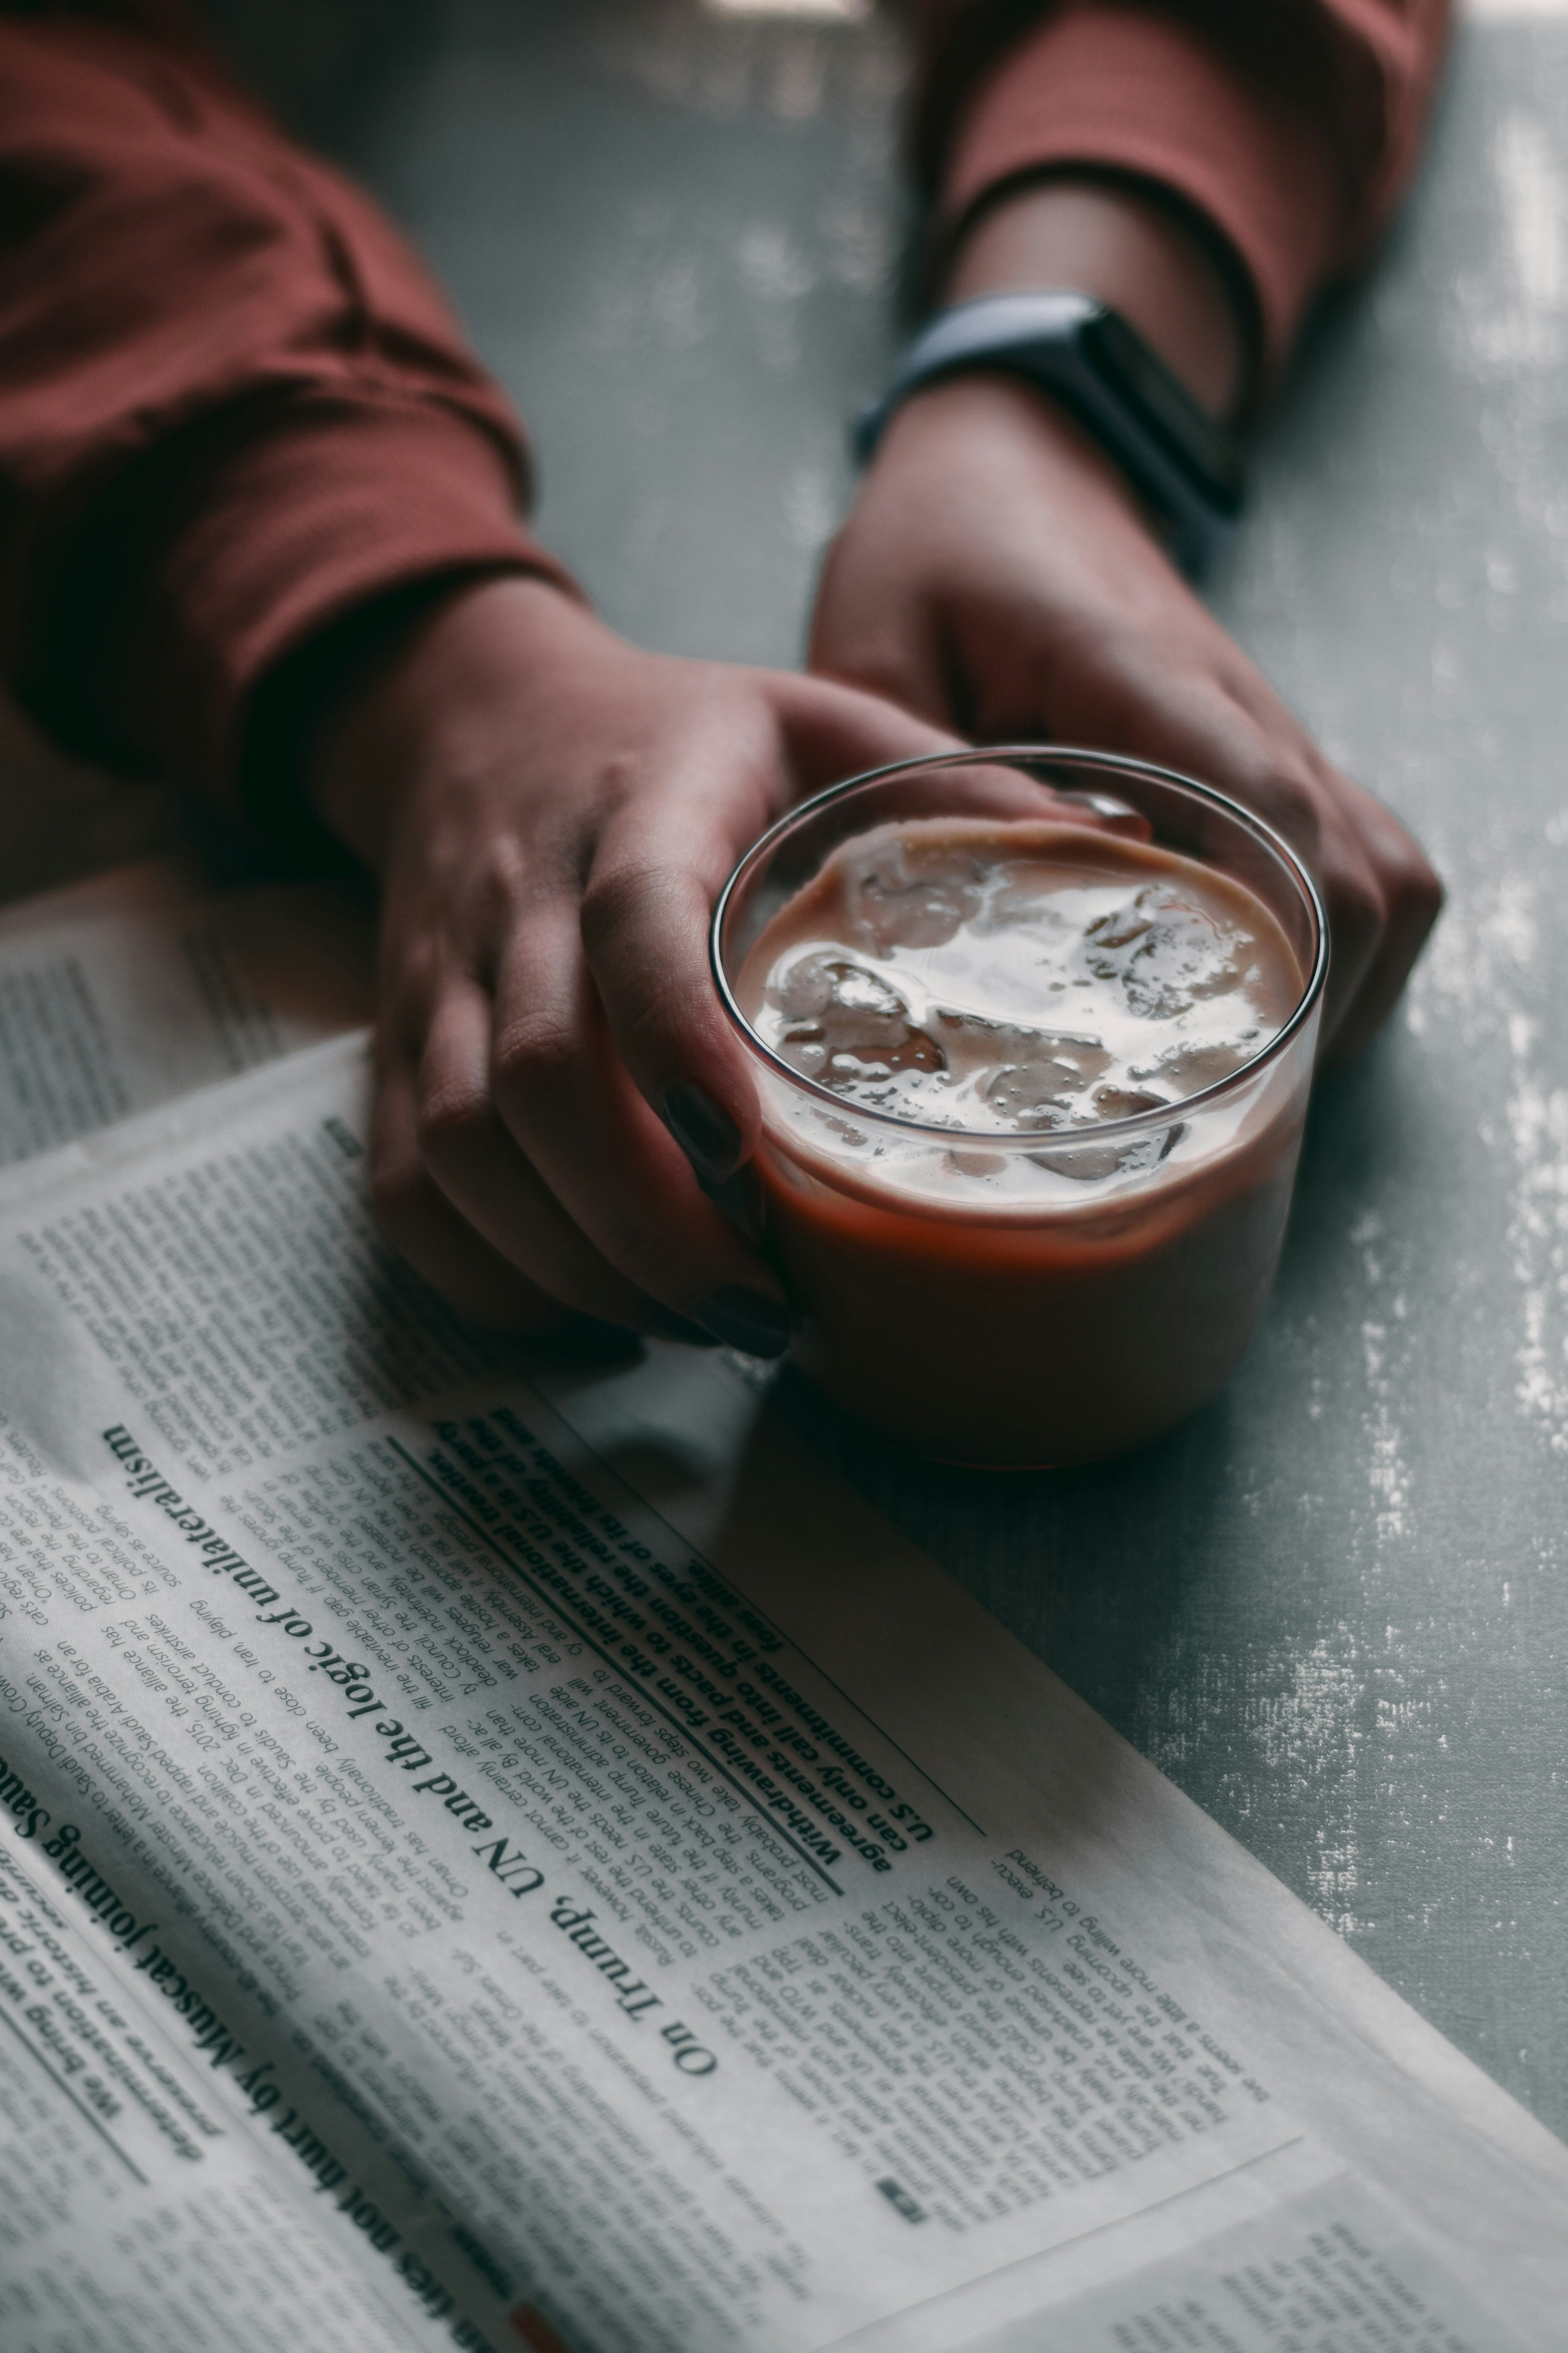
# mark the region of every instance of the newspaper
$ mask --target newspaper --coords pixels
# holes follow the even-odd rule
[[[790,1434],[732,1362],[660,1343],[608,1368],[552,1361],[462,1325],[379,1244],[365,1203],[366,1071],[359,1039],[300,1051],[10,1170],[0,1191],[0,2344],[7,2353],[340,2353],[456,2345],[505,2353],[1101,2352],[1202,2347],[1235,2353],[1503,2353],[1568,2347],[1568,2151],[1426,2026],[1286,1892]]]
[[[374,953],[369,916],[326,885],[299,884],[213,893],[193,864],[168,858],[128,867],[0,912],[0,1166],[33,1155],[186,1092],[369,1020],[373,1008]]]

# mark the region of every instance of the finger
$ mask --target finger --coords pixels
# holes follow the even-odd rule
[[[784,734],[783,749],[797,796],[813,793],[845,778],[898,762],[961,750],[964,741],[950,730],[879,692],[818,677],[789,673],[774,682]]]
[[[418,1152],[424,1166],[453,1210],[506,1264],[561,1305],[605,1322],[689,1339],[705,1336],[670,1315],[608,1262],[578,1227],[524,1155],[502,1119],[491,1092],[492,1016],[489,999],[476,982],[448,982],[432,1018],[416,1088]]]
[[[934,727],[966,727],[968,712],[937,609],[927,600],[890,596],[884,582],[874,595],[862,594],[830,556],[815,610],[807,656],[809,670],[816,677],[863,691],[900,707]]]
[[[1319,1043],[1319,1055],[1326,1054],[1337,1039],[1381,951],[1386,922],[1386,902],[1377,872],[1360,838],[1331,812],[1320,828],[1317,853],[1305,856],[1318,883],[1329,923],[1330,958]]]
[[[583,908],[582,938],[599,1000],[625,1069],[645,1102],[663,1122],[704,1184],[721,1185],[752,1155],[760,1132],[761,1112],[755,1082],[745,1052],[716,995],[708,962],[710,911],[728,871],[727,854],[692,864],[693,843],[649,833],[635,863],[606,840],[603,871],[592,884]]]
[[[781,1285],[728,1220],[702,1196],[684,1152],[637,1092],[620,1060],[578,937],[564,937],[559,916],[551,925],[531,924],[513,933],[498,978],[491,1070],[497,1107],[514,1144],[580,1235],[632,1290],[752,1354],[775,1355],[786,1345],[791,1323]]]
[[[1163,758],[1214,783],[1273,824],[1300,854],[1319,883],[1329,919],[1331,949],[1320,1051],[1340,1063],[1361,1050],[1385,1019],[1442,905],[1442,887],[1416,843],[1388,809],[1323,761],[1286,708],[1254,672],[1230,670],[1227,691],[1186,697],[1167,691],[1163,711],[1154,717],[1162,739],[1145,754]]]
[[[1412,836],[1380,802],[1345,779],[1335,779],[1377,873],[1384,911],[1381,936],[1335,1029],[1331,1059],[1337,1064],[1350,1061],[1365,1048],[1387,1018],[1440,913],[1444,897],[1443,885]]]
[[[1347,798],[1352,789],[1321,759],[1284,706],[1254,673],[1225,685],[1213,677],[1179,677],[1138,657],[1126,660],[1102,657],[1097,669],[1088,666],[1075,679],[1075,721],[1099,728],[1097,738],[1138,757],[1154,760],[1214,786],[1272,826],[1300,856],[1319,885],[1328,920],[1331,951],[1320,1051],[1334,1043],[1382,959],[1389,913],[1388,892],[1361,814]]]
[[[916,623],[901,636],[893,626],[876,640],[882,658],[840,675],[873,690],[879,699],[889,694],[907,701],[912,709],[960,726],[979,744],[1026,743],[1048,733],[1042,723],[1033,678],[1028,699],[1016,699],[1005,707],[1028,715],[996,724],[988,712],[981,732],[971,727],[976,699],[963,681],[958,655],[938,659],[935,630]],[[1144,840],[1152,838],[1148,821],[1110,793],[1079,789],[1060,791],[1017,770],[1008,781],[1003,769],[984,770],[988,813],[1001,817],[1058,817],[1065,821]],[[1032,670],[1026,659],[1003,652],[1004,666],[1024,674]],[[994,649],[1004,649],[1010,629],[1001,618],[992,638]],[[931,749],[951,750],[957,747],[952,737]],[[817,660],[817,639],[814,638],[813,664]]]
[[[808,791],[853,775],[917,758],[938,757],[971,749],[962,739],[890,706],[884,699],[820,681],[792,679],[786,681],[782,701],[786,752],[792,769]],[[1031,775],[977,760],[957,772],[965,780],[985,786],[987,814],[1037,818],[1059,814],[1073,823],[1148,838],[1146,823],[1110,793],[1060,792]]]
[[[397,1055],[384,1058],[378,1070],[371,1148],[371,1189],[377,1221],[389,1242],[423,1279],[464,1316],[498,1329],[541,1334],[554,1330],[563,1321],[563,1306],[496,1252],[456,1209],[426,1171],[419,1151],[414,1072],[404,1056]]]
[[[751,1065],[713,987],[707,944],[711,911],[729,873],[767,819],[801,797],[861,772],[959,747],[954,738],[870,695],[822,681],[788,677],[769,681],[767,694],[731,727],[709,727],[665,753],[670,787],[661,790],[658,777],[606,828],[597,848],[582,909],[582,938],[597,994],[620,1057],[644,1101],[666,1124],[705,1184],[722,1184],[751,1154],[759,1134],[760,1108]]]

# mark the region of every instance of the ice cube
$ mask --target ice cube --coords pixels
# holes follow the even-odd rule
[[[908,1007],[890,984],[878,975],[830,951],[819,951],[798,957],[769,992],[779,1010],[793,1020],[810,1019],[843,1008],[893,1019],[908,1018]]]
[[[971,1028],[991,1027],[990,1054],[1002,1059],[983,1092],[983,1100],[1000,1119],[1018,1130],[1056,1128],[1070,1122],[1088,1086],[1110,1066],[1112,1057],[1097,1039],[1032,1031],[1023,1029],[970,1022]],[[954,1017],[942,1016],[943,1043],[949,1043],[949,1023]]]
[[[849,911],[864,945],[879,957],[890,956],[898,947],[926,948],[943,945],[982,909],[988,870],[979,857],[951,843],[928,846],[895,839],[876,846],[851,870],[846,884]]]
[[[1139,1065],[1130,1075],[1154,1082],[1167,1100],[1181,1100],[1196,1093],[1233,1074],[1259,1050],[1265,1033],[1255,1025],[1224,1038],[1177,1041],[1148,1063]]]
[[[947,1064],[941,1049],[928,1034],[911,1022],[905,1000],[881,977],[850,960],[820,952],[797,960],[773,992],[787,1023],[778,1039],[778,1050],[791,1067],[866,1108],[894,1109],[927,1078],[945,1073]]]
[[[1145,1172],[1156,1166],[1173,1151],[1185,1129],[1180,1122],[1167,1128],[1152,1131],[1121,1144],[1085,1145],[1027,1155],[1031,1163],[1078,1182],[1100,1182],[1117,1176]]]
[[[1241,939],[1207,913],[1184,902],[1167,884],[1144,885],[1125,905],[1102,914],[1086,927],[1084,960],[1093,977],[1120,987],[1130,1010],[1146,1018],[1177,1018],[1196,1002],[1238,987],[1246,977],[1246,966],[1237,955]]]
[[[1091,1101],[1095,1115],[1102,1121],[1119,1120],[1165,1106],[1172,1098],[1145,1091],[1109,1084],[1095,1089]]]

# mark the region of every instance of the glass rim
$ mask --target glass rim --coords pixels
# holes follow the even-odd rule
[[[1278,1059],[1310,1017],[1323,991],[1330,961],[1329,923],[1320,890],[1303,860],[1280,833],[1231,797],[1181,772],[1128,755],[1072,744],[986,744],[893,763],[841,780],[784,812],[745,851],[729,876],[713,908],[709,936],[710,970],[722,1008],[744,1043],[787,1084],[857,1126],[867,1124],[951,1148],[998,1151],[1070,1151],[1148,1134],[1241,1090]],[[1067,1128],[1020,1132],[921,1122],[855,1103],[795,1069],[757,1032],[741,1008],[725,970],[721,942],[726,915],[736,893],[791,830],[864,786],[913,772],[929,774],[989,763],[1076,764],[1114,777],[1146,776],[1174,786],[1225,813],[1273,853],[1297,884],[1311,914],[1317,945],[1311,969],[1291,1015],[1256,1054],[1231,1073],[1173,1103],[1113,1120]]]

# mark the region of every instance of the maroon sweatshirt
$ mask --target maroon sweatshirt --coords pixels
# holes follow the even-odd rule
[[[0,5],[0,677],[67,746],[133,771],[161,770],[235,802],[253,767],[255,718],[271,681],[309,668],[311,649],[350,643],[356,621],[444,579],[496,569],[567,577],[527,528],[527,445],[508,402],[468,350],[441,294],[386,219],[355,186],[296,146],[224,75],[174,0],[26,6]],[[1277,374],[1313,295],[1373,238],[1412,173],[1440,68],[1449,0],[911,0],[921,49],[912,137],[917,168],[947,231],[1008,185],[1040,172],[1083,166],[1156,182],[1207,225],[1235,263],[1265,377]]]

